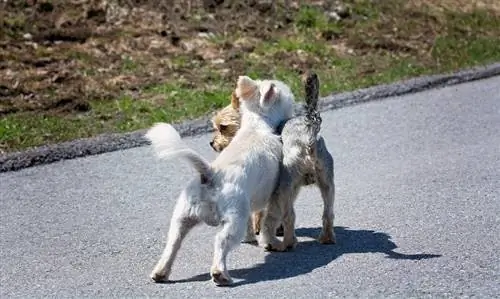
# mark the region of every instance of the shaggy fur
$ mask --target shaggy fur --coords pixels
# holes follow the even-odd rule
[[[214,130],[214,134],[212,139],[209,143],[215,152],[220,152],[229,145],[236,133],[240,129],[241,116],[239,110],[239,100],[236,96],[234,90],[231,96],[231,104],[218,111],[211,120]],[[260,229],[260,225],[263,213],[260,211],[252,214],[252,226],[255,234],[259,236]],[[283,226],[281,225],[277,230],[276,236],[283,236]]]
[[[266,244],[267,250],[282,250],[295,246],[297,241],[294,230],[295,216],[293,204],[302,186],[315,184],[319,187],[323,201],[322,231],[319,237],[319,241],[324,244],[335,244],[335,236],[333,228],[334,222],[334,203],[335,195],[334,172],[334,161],[326,146],[324,139],[319,134],[321,123],[321,118],[317,108],[319,93],[319,81],[316,74],[310,72],[305,79],[306,111],[305,115],[296,117],[286,121],[281,129],[281,136],[283,144],[283,160],[280,172],[280,180],[271,200],[274,205],[267,210],[258,211],[253,214],[254,230],[261,231],[263,238],[261,242]],[[281,221],[284,225],[284,239],[281,243],[274,235],[277,226]],[[227,121],[224,116],[239,112],[233,108],[233,112],[229,112],[232,106],[228,106],[216,116],[223,122]],[[224,132],[220,131],[215,134],[225,135],[225,140],[231,140],[231,132]],[[214,137],[215,148],[224,149],[224,144],[218,144]],[[231,124],[235,127],[237,118],[232,118]],[[283,215],[278,213],[285,211]],[[265,212],[267,216],[263,218]]]
[[[241,118],[239,111],[239,101],[234,91],[232,94],[231,104],[219,111],[212,119],[212,124],[214,128],[215,133],[211,142],[210,141],[210,145],[216,152],[220,152],[229,145],[240,126]]]
[[[291,116],[293,112],[293,96],[287,86],[277,81],[255,80],[241,75],[238,80],[235,95],[240,99],[241,127],[225,150],[211,164],[200,155],[185,145],[173,127],[167,124],[157,124],[150,129],[146,135],[160,158],[168,158],[179,156],[188,159],[200,175],[193,179],[181,193],[178,199],[171,219],[167,242],[163,254],[151,274],[151,278],[156,282],[168,280],[174,260],[184,238],[191,229],[202,222],[211,226],[220,226],[220,230],[215,237],[213,263],[210,271],[213,282],[217,285],[229,285],[232,281],[227,269],[226,260],[229,252],[243,240],[256,239],[249,222],[251,211],[265,210],[279,177],[279,169],[282,158],[282,145],[278,136],[274,132],[280,123]]]

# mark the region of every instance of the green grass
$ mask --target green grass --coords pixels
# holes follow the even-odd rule
[[[492,12],[477,10],[471,12],[451,11],[437,12],[424,9],[402,10],[400,0],[377,2],[366,0],[350,0],[353,14],[359,17],[339,22],[330,21],[321,10],[311,7],[304,7],[295,16],[294,21],[286,31],[258,44],[252,53],[238,53],[246,75],[253,77],[273,77],[287,82],[300,100],[303,93],[298,71],[307,66],[313,68],[319,75],[321,82],[321,95],[346,91],[421,75],[447,72],[466,67],[500,61],[500,18]],[[34,114],[26,112],[4,116],[0,121],[0,149],[11,151],[54,142],[59,142],[81,137],[87,137],[106,132],[123,132],[145,128],[158,121],[173,122],[198,117],[228,104],[235,78],[225,77],[219,68],[195,61],[188,55],[171,56],[172,72],[179,72],[180,76],[164,84],[151,85],[143,89],[138,97],[123,96],[111,101],[91,101],[91,111],[76,115],[63,116]],[[213,36],[209,40],[222,48],[240,37],[240,33],[235,35]],[[133,73],[141,65],[128,56],[122,62],[123,73]],[[195,84],[190,84],[181,74],[194,73],[200,80]],[[344,52],[337,49],[340,44],[353,51]],[[82,54],[74,53],[80,59],[91,59]]]
[[[227,104],[230,89],[214,91],[199,91],[177,88],[171,85],[161,85],[150,88],[147,92],[159,102],[153,103],[143,100],[135,100],[131,97],[125,96],[114,101],[96,101],[91,104],[92,108],[88,114],[74,117],[65,117],[51,116],[29,113],[22,115],[11,115],[0,119],[0,146],[16,149],[21,149],[43,144],[48,140],[62,141],[93,136],[100,133],[109,132],[125,132],[144,128],[160,121],[174,122],[184,119],[199,117],[209,111],[222,107]]]
[[[70,120],[62,118],[36,114],[26,114],[22,115],[10,115],[0,119],[0,146],[16,149],[21,149],[30,147],[36,145],[46,144],[48,140],[71,140],[76,136],[83,137],[87,137],[100,132],[99,127],[94,123],[90,123],[84,120]]]

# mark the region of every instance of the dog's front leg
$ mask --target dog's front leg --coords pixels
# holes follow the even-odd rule
[[[200,220],[192,217],[189,217],[187,208],[181,202],[177,204],[171,220],[165,248],[160,259],[156,265],[150,276],[155,282],[163,282],[168,281],[172,266],[182,242],[190,230],[200,222]]]

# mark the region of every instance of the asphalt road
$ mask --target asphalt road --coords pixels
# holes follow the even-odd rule
[[[500,133],[500,76],[490,79],[344,108],[323,113],[324,124],[322,132],[336,160],[336,221],[337,245],[320,245],[313,239],[319,232],[322,202],[315,187],[303,190],[297,202],[297,231],[300,243],[293,253],[266,253],[258,247],[243,244],[230,255],[229,264],[237,285],[230,288],[216,288],[208,279],[215,228],[199,227],[188,236],[173,269],[171,278],[177,283],[155,284],[147,277],[161,253],[172,208],[178,192],[194,171],[183,162],[158,162],[149,146],[72,160],[0,174],[0,297],[80,297],[257,298],[392,297],[396,298],[423,297],[500,297]],[[215,157],[208,144],[209,134],[187,140],[209,158]]]

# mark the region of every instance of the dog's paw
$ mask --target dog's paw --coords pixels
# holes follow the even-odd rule
[[[150,274],[150,278],[155,282],[157,283],[168,282],[168,277],[165,275],[154,272]]]
[[[243,240],[242,239],[242,243],[254,244],[257,243],[257,240],[255,235],[253,234],[247,234]]]
[[[241,243],[245,244],[258,245],[258,241],[256,240],[242,240]]]
[[[283,242],[287,249],[295,249],[298,243],[298,238],[297,240],[296,236],[292,236],[294,237],[289,240],[284,240]]]
[[[224,272],[217,269],[212,269],[211,272],[212,281],[218,286],[227,286],[231,284],[232,284],[232,280],[229,276],[228,274],[224,274]]]
[[[282,252],[287,250],[287,247],[285,243],[278,240],[276,240],[266,244],[263,246],[265,251],[271,251],[278,252]]]
[[[332,231],[328,232],[322,231],[319,237],[318,238],[319,243],[324,244],[336,244],[336,240],[335,235]]]

